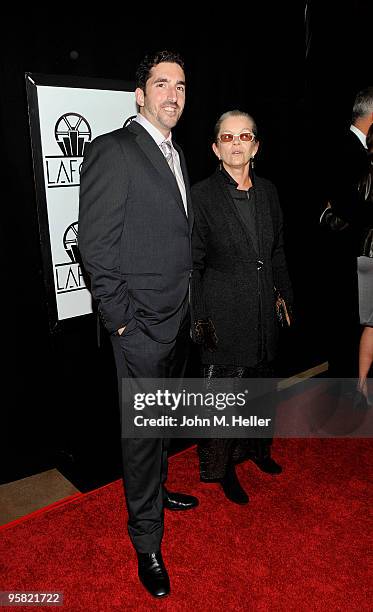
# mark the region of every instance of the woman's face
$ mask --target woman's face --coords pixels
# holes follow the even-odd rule
[[[257,141],[241,140],[239,135],[252,132],[253,125],[251,120],[244,116],[232,116],[225,119],[221,124],[217,140],[217,143],[213,143],[212,147],[214,152],[218,158],[223,164],[226,169],[245,167],[249,162],[250,158],[256,154],[259,144]],[[234,135],[233,140],[228,141],[228,134]]]

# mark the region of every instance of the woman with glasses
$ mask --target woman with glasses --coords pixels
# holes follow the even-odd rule
[[[194,340],[200,345],[203,374],[208,389],[214,390],[214,379],[261,378],[272,377],[278,333],[278,322],[276,316],[276,291],[280,293],[289,308],[293,299],[283,248],[282,216],[276,189],[272,183],[255,175],[253,171],[253,161],[259,146],[255,121],[251,116],[238,110],[223,113],[215,127],[215,139],[212,148],[220,163],[212,176],[194,185],[192,192],[195,220],[192,240],[194,267],[192,282],[192,296]],[[240,484],[235,471],[235,464],[248,457],[264,472],[274,475],[283,471],[270,455],[271,437],[259,439],[203,439],[198,446],[201,480],[205,482],[220,482],[227,498],[234,503],[247,504],[250,499]]]

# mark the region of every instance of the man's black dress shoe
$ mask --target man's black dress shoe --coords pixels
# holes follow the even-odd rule
[[[282,472],[282,468],[272,457],[268,456],[262,459],[252,458],[251,459],[259,469],[263,472],[273,475],[277,475]]]
[[[247,504],[249,502],[249,498],[244,490],[241,485],[236,474],[235,468],[233,465],[228,467],[225,475],[220,481],[224,492],[227,499],[234,503],[241,505]]]
[[[137,552],[138,560],[138,575],[141,582],[151,595],[155,597],[163,597],[169,594],[170,590],[170,584],[169,577],[162,558],[161,551],[148,553],[141,553]]]
[[[187,510],[198,506],[199,502],[197,498],[193,496],[175,492],[170,492],[164,488],[164,508],[171,510]]]

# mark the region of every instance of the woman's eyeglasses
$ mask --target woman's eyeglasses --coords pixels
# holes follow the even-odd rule
[[[239,134],[225,133],[221,134],[218,138],[219,139],[221,143],[229,143],[233,141],[234,137],[238,137],[242,142],[251,142],[255,139],[255,135],[251,132],[243,132]]]

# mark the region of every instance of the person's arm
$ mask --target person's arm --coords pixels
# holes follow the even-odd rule
[[[274,237],[274,244],[272,254],[272,262],[273,276],[276,289],[286,301],[288,308],[292,309],[293,303],[293,293],[285,256],[284,248],[283,225],[283,217],[276,188],[272,185],[271,199],[272,209],[272,213],[274,217],[274,226],[275,230]]]
[[[331,165],[329,178],[328,199],[331,204],[334,216],[326,214],[327,219],[325,225],[329,225],[331,229],[339,231],[346,228],[348,225],[358,229],[369,224],[369,209],[359,188],[362,178],[366,174],[368,158],[363,151],[359,156],[357,151],[353,152],[345,143],[338,151],[338,156]]]
[[[192,197],[194,213],[194,222],[192,238],[193,271],[191,283],[191,301],[192,323],[192,335],[194,342],[203,346],[207,349],[212,350],[216,347],[218,340],[213,323],[209,317],[206,308],[203,289],[203,279],[207,250],[207,245],[209,229],[208,224],[202,210],[205,196],[198,191],[192,189]]]
[[[203,319],[207,317],[203,295],[203,277],[205,266],[206,253],[208,230],[208,226],[204,215],[201,210],[201,205],[203,205],[203,196],[200,192],[196,191],[192,187],[192,198],[194,214],[194,221],[192,237],[192,245],[193,271],[191,285],[191,296],[193,319]]]
[[[124,155],[118,142],[110,134],[92,141],[84,160],[81,175],[79,222],[78,227],[78,244],[84,267],[90,278],[92,296],[97,303],[100,316],[109,333],[114,333],[124,329],[129,320],[134,316],[128,293],[127,286],[120,273],[120,246],[124,222],[125,206],[128,189],[128,180]]]

